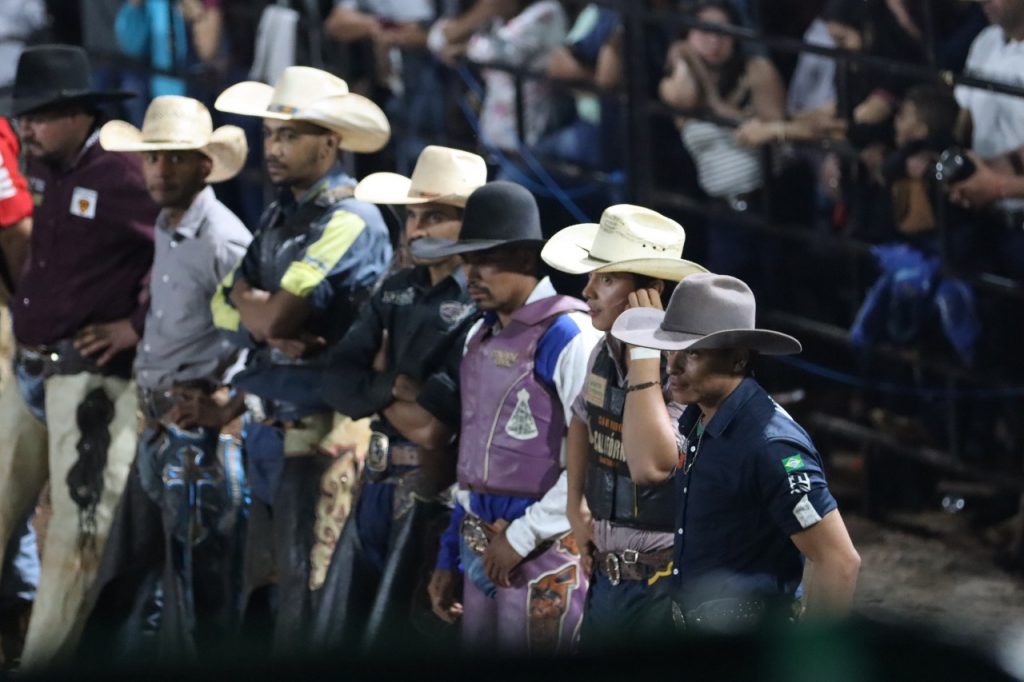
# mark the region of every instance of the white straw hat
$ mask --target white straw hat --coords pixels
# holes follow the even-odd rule
[[[542,259],[553,268],[572,274],[583,274],[593,272],[627,272],[676,282],[692,274],[706,272],[705,268],[693,262],[682,259],[686,235],[682,225],[653,210],[629,204],[619,204],[608,207],[603,213],[599,223],[586,223],[569,226],[559,231],[548,240],[541,253]]]
[[[248,149],[244,131],[237,126],[227,125],[213,130],[211,115],[203,103],[191,98],[172,95],[155,97],[147,109],[141,130],[127,122],[118,120],[110,121],[101,127],[99,142],[104,149],[117,152],[178,151],[196,150],[211,158],[213,168],[206,180],[209,184],[224,181],[236,176],[244,165]]]
[[[341,136],[340,148],[358,152],[374,152],[385,146],[390,138],[390,125],[383,111],[368,98],[350,92],[345,81],[325,71],[305,66],[293,66],[285,69],[274,86],[255,81],[240,82],[225,89],[214,103],[216,110],[243,115],[282,120],[296,120],[312,123],[337,133]]]
[[[369,203],[406,205],[433,202],[464,207],[469,196],[473,191],[487,182],[487,168],[485,160],[478,155],[454,148],[431,145],[424,148],[420,155],[410,178],[396,173],[380,172],[371,174],[358,183],[355,189],[355,198]]]

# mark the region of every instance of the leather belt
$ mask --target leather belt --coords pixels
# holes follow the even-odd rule
[[[371,435],[365,465],[368,470],[376,474],[382,474],[393,466],[401,466],[414,467],[419,466],[423,463],[422,450],[416,445],[404,443],[391,443],[389,438],[386,434],[374,431]]]
[[[29,376],[47,378],[57,375],[70,375],[84,372],[124,378],[131,378],[131,357],[124,353],[120,353],[102,368],[96,365],[94,359],[82,355],[74,346],[74,339],[69,338],[56,341],[51,344],[37,346],[19,345],[16,354],[17,362]]]
[[[174,389],[189,389],[199,391],[206,395],[212,394],[216,389],[216,385],[206,380],[194,380],[174,384],[173,388],[168,390],[162,390],[138,386],[139,406],[146,418],[158,422],[180,399]]]
[[[610,583],[615,586],[624,580],[637,581],[646,581],[657,572],[662,569],[672,560],[673,548],[668,548],[652,552],[640,552],[634,549],[628,549],[617,552],[599,552],[595,554],[595,566],[608,577]]]

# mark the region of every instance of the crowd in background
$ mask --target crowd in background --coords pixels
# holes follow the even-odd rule
[[[689,200],[665,209],[688,228],[687,257],[750,283],[763,310],[783,310],[846,329],[856,350],[888,345],[924,350],[965,371],[997,373],[1014,385],[1022,363],[1005,348],[1021,327],[1011,312],[1018,299],[976,288],[979,278],[995,279],[1010,292],[1024,275],[1024,98],[965,86],[953,88],[928,74],[963,73],[1024,86],[1024,0],[827,0],[758,0],[644,3],[648,18],[640,20],[620,3],[501,0],[285,0],[273,3],[232,0],[148,0],[0,1],[0,85],[12,81],[17,55],[26,44],[56,42],[83,45],[92,60],[96,87],[146,93],[113,106],[106,114],[141,125],[147,104],[158,95],[188,95],[208,104],[216,124],[236,124],[245,131],[252,151],[241,174],[216,188],[217,197],[253,230],[272,191],[263,174],[259,119],[214,111],[213,101],[228,85],[250,79],[273,83],[290,64],[312,65],[339,75],[386,111],[394,134],[385,150],[344,159],[355,178],[383,169],[408,174],[427,143],[479,151],[495,178],[517,181],[538,196],[546,234],[571,220],[595,219],[607,204],[673,194]],[[960,438],[970,457],[989,457],[994,444],[1011,467],[1020,436],[1006,409],[981,401],[958,406],[969,418]],[[802,40],[809,44],[848,51],[846,55],[789,52],[727,32],[734,28]],[[896,400],[882,406],[920,418],[925,440],[934,442],[948,413],[927,403],[910,411]],[[850,243],[871,247],[871,260],[850,265]],[[908,369],[895,376],[907,385],[935,383]],[[773,226],[815,236],[794,240],[772,230]],[[870,380],[877,371],[850,363]]]

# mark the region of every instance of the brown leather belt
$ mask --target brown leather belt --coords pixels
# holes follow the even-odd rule
[[[637,581],[645,581],[652,577],[658,570],[662,569],[672,560],[673,548],[668,548],[652,552],[641,552],[631,549],[615,552],[599,552],[595,554],[595,567],[606,575],[613,586],[624,580]]]

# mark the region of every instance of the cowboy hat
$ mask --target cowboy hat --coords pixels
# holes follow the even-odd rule
[[[374,204],[394,204],[405,205],[432,202],[465,207],[469,194],[487,182],[487,168],[485,160],[476,154],[452,148],[431,145],[422,149],[410,178],[395,173],[381,172],[371,174],[358,183],[355,189],[355,198]]]
[[[285,69],[273,87],[257,81],[246,81],[230,86],[220,94],[214,104],[215,109],[225,112],[271,119],[305,121],[333,131],[341,137],[340,148],[356,152],[373,152],[385,147],[390,137],[390,125],[383,111],[369,99],[350,92],[345,81],[325,71],[305,66],[293,66]]]
[[[85,51],[78,47],[66,45],[39,45],[24,49],[19,58],[15,78],[8,98],[0,104],[0,113],[15,117],[58,106],[73,104],[90,105],[105,101],[118,101],[133,97],[135,93],[123,91],[107,91],[93,90],[90,64]]]
[[[570,226],[559,231],[548,240],[541,253],[542,259],[553,268],[572,274],[584,274],[594,272],[627,272],[676,282],[691,274],[707,271],[704,267],[681,258],[686,237],[684,228],[676,222],[650,209],[627,204],[618,204],[605,209],[599,223],[583,223]]]
[[[799,340],[780,332],[755,328],[755,295],[744,282],[734,277],[709,273],[698,273],[683,279],[675,288],[665,311],[648,308],[636,308],[624,311],[613,325],[611,333],[614,337],[629,344],[661,350],[695,350],[740,348],[752,350],[769,355],[782,355],[798,353],[802,350]]]
[[[206,180],[209,184],[224,181],[236,176],[244,165],[248,149],[244,131],[237,126],[226,125],[214,130],[209,110],[197,100],[176,95],[165,95],[154,98],[147,109],[141,130],[124,121],[110,121],[100,128],[100,145],[107,150],[117,152],[173,151],[194,150],[202,153],[212,160],[212,169]]]
[[[470,195],[466,203],[459,240],[426,237],[414,240],[410,245],[410,252],[415,258],[425,260],[440,259],[459,254],[502,247],[531,246],[539,247],[543,242],[539,210],[533,195],[523,187],[512,182],[494,181],[481,186]]]

